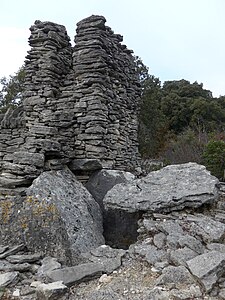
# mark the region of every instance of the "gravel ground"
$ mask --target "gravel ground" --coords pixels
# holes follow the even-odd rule
[[[123,262],[123,266],[119,270],[115,271],[109,276],[104,275],[100,278],[85,283],[81,283],[71,288],[70,293],[69,299],[84,300],[105,299],[109,300],[114,299],[119,300],[127,299],[138,300],[145,299],[146,294],[148,290],[154,288],[154,283],[156,279],[159,275],[153,272],[150,266],[145,262],[134,260],[128,259]]]

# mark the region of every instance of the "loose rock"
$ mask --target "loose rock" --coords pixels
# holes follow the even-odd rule
[[[220,277],[223,273],[224,272],[225,260],[225,254],[220,252],[215,251],[211,251],[198,256],[186,262],[191,273],[198,278],[203,285],[206,291],[207,292],[211,291],[213,287],[218,281]]]
[[[18,272],[9,272],[1,274],[0,275],[0,288],[3,288],[8,286],[9,285],[15,284],[18,278],[19,274]]]

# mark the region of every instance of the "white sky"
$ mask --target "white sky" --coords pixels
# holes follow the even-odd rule
[[[124,42],[129,48],[134,50],[135,55],[140,56],[145,64],[149,67],[150,73],[160,78],[161,81],[170,80],[186,79],[192,82],[196,80],[212,91],[214,96],[225,95],[225,0],[219,0],[101,0],[40,0],[36,1],[30,0],[0,0],[0,77],[15,73],[23,63],[28,47],[29,28],[35,20],[50,21],[65,25],[72,41],[75,34],[76,23],[82,19],[93,14],[105,15],[108,24],[115,32],[124,35]]]

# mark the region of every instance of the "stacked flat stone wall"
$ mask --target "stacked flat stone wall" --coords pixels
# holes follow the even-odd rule
[[[75,143],[71,140],[72,134],[70,129],[73,116],[73,112],[69,110],[68,104],[62,98],[62,93],[60,89],[64,84],[66,77],[71,70],[72,66],[72,49],[68,35],[64,26],[58,25],[53,23],[36,21],[34,26],[30,27],[31,33],[29,40],[31,48],[28,52],[26,64],[26,77],[24,99],[23,103],[25,114],[26,126],[29,132],[29,136],[26,142],[26,148],[32,152],[42,152],[47,156],[63,157],[64,156],[73,156],[72,149],[68,146]],[[59,132],[63,128],[68,129],[63,136]]]
[[[134,62],[131,56],[131,51],[121,44],[122,40],[122,36],[113,33],[110,28],[105,26],[105,17],[92,17],[83,20],[77,24],[77,34],[75,38],[75,45],[73,55],[73,68],[75,79],[75,92],[83,96],[77,98],[75,106],[79,110],[75,113],[77,116],[77,125],[76,147],[75,151],[76,157],[95,158],[103,159],[109,162],[114,168],[132,168],[138,156],[137,143],[137,115],[139,90]]]
[[[92,16],[81,21],[77,25],[74,48],[72,46],[64,26],[49,22],[35,21],[34,25],[30,27],[31,35],[28,41],[31,47],[26,58],[25,66],[26,78],[22,104],[15,112],[10,111],[5,115],[0,117],[0,185],[11,187],[22,185],[27,185],[44,170],[61,168],[66,163],[73,170],[79,169],[79,166],[88,162],[93,162],[90,168],[110,168],[126,170],[132,170],[138,165],[137,118],[139,104],[140,88],[131,50],[121,43],[123,39],[121,35],[115,34],[109,27],[105,26],[106,19],[101,16]]]

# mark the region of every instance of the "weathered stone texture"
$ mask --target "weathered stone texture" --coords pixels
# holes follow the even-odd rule
[[[77,260],[80,254],[103,244],[104,242],[102,223],[102,217],[99,206],[82,184],[80,183],[68,168],[63,170],[43,172],[26,191],[26,195],[19,198],[18,196],[6,197],[0,201],[0,238],[3,243],[12,245],[19,242],[24,242],[32,251],[38,251],[60,258],[61,261],[70,263]],[[10,253],[11,257],[15,260],[14,253]],[[4,256],[4,252],[0,257]]]
[[[123,210],[131,213],[139,211],[164,212],[170,212],[174,210],[181,210],[187,207],[197,208],[205,204],[213,203],[218,197],[218,190],[216,186],[219,182],[217,178],[211,175],[204,166],[189,162],[185,164],[177,165],[170,165],[158,171],[151,172],[147,176],[140,179],[135,179],[131,182],[116,185],[107,193],[103,201],[104,205],[106,209]]]
[[[105,17],[93,16],[78,23],[77,32],[73,56],[73,68],[77,84],[75,88],[76,93],[85,95],[82,98],[78,97],[74,107],[77,118],[77,139],[79,144],[75,151],[77,157],[86,155],[89,158],[99,158],[104,159],[110,163],[113,167],[125,169],[131,167],[136,160],[138,155],[137,148],[137,125],[136,112],[138,108],[138,103],[137,98],[139,94],[139,89],[135,72],[135,67],[131,55],[131,51],[121,44],[123,37],[114,33],[110,28],[105,26]]]
[[[222,218],[223,195],[219,190],[219,198],[215,198],[212,204],[205,205],[204,200],[200,207],[196,208],[196,197],[193,201],[193,207],[187,205],[181,210],[181,202],[177,201],[170,212],[164,212],[165,202],[160,203],[163,212],[148,210],[140,215],[138,221],[131,215],[130,224],[138,222],[138,239],[125,250],[112,248],[107,245],[96,245],[102,243],[101,233],[100,208],[81,183],[77,181],[71,171],[65,169],[42,173],[26,191],[27,197],[23,203],[12,201],[13,194],[9,194],[1,206],[2,217],[1,221],[6,234],[14,244],[19,242],[18,236],[25,242],[13,247],[9,240],[1,238],[0,253],[0,267],[2,283],[6,294],[23,299],[58,299],[62,293],[62,299],[130,299],[134,300],[163,299],[223,299],[225,288],[225,217]],[[107,177],[97,181],[100,185],[99,194],[100,199],[105,195],[104,182],[109,190],[107,178],[112,177],[133,182],[132,176],[122,171],[111,171],[106,170],[95,173],[96,178],[100,179],[106,171]],[[179,172],[186,179],[176,187],[186,186],[187,177],[192,177],[197,186],[200,182],[194,173],[192,164],[186,164],[185,177],[182,171],[185,165],[179,165],[169,170],[173,175],[176,169],[177,178]],[[70,257],[69,253],[65,253],[66,248],[69,252],[75,250],[75,265],[69,266],[63,265],[65,256]],[[218,183],[213,176],[207,180],[203,175],[203,180],[209,184],[208,189],[214,191]],[[168,182],[168,168],[163,173],[162,180]],[[20,218],[17,228],[13,222],[13,216]],[[124,215],[123,223],[129,223],[128,216]],[[127,226],[126,237],[132,230],[131,226]],[[196,191],[194,184],[189,184],[195,195]],[[121,232],[118,228],[116,238],[120,239]],[[202,166],[195,165],[195,169],[203,171]],[[52,255],[43,258],[43,254]],[[84,167],[83,162],[78,165]],[[19,192],[16,188],[13,193]],[[145,177],[147,183],[149,178]]]
[[[133,58],[130,51],[122,43],[123,37],[114,33],[109,27],[105,26],[106,19],[101,16],[91,16],[78,23],[77,27],[74,47],[71,46],[65,27],[51,22],[35,21],[34,25],[30,27],[31,35],[28,41],[31,47],[26,57],[25,67],[26,77],[22,105],[15,110],[0,116],[0,186],[13,188],[19,186],[27,186],[44,170],[59,169],[66,164],[76,166],[75,160],[98,160],[101,167],[129,170],[136,168],[138,158],[137,131],[137,115],[139,103],[140,88]],[[38,154],[43,163],[35,164]],[[17,159],[19,153],[23,153],[24,158]]]

